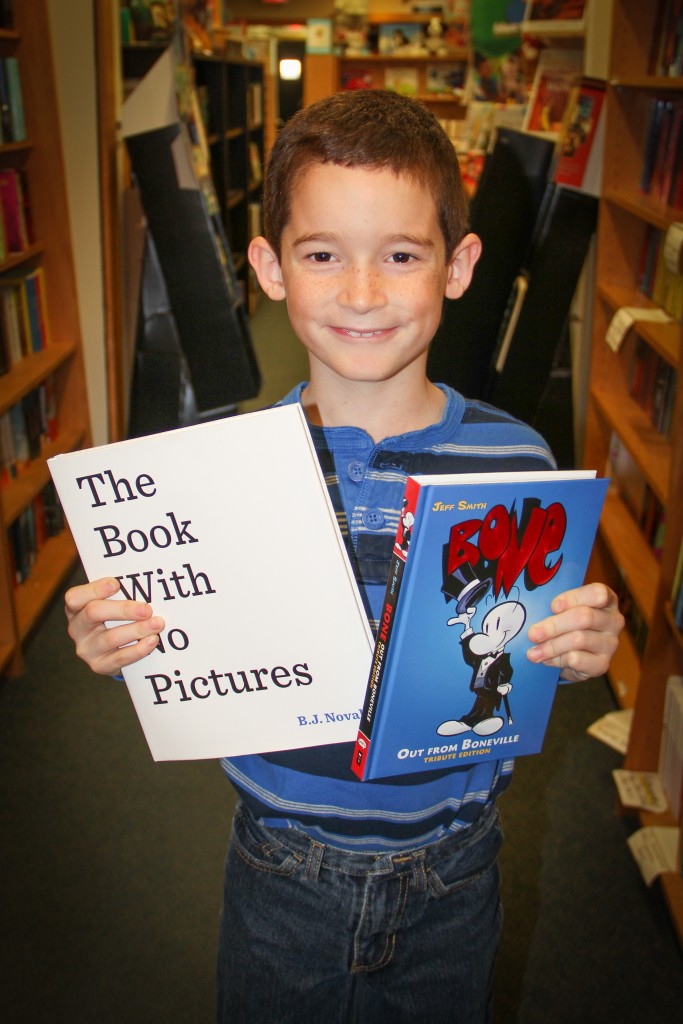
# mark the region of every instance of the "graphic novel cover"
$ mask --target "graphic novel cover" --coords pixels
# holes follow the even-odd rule
[[[540,752],[560,670],[529,662],[527,628],[549,614],[551,601],[559,593],[582,584],[600,516],[608,481],[582,471],[570,473],[516,474],[412,477],[408,479],[352,766],[360,779],[379,778]]]
[[[115,575],[122,585],[117,597],[144,600],[166,621],[157,649],[122,672],[155,760],[219,757],[354,741],[372,655],[372,637],[301,406],[293,404],[57,456],[48,463],[89,580]],[[314,736],[304,725],[317,712],[321,719]]]

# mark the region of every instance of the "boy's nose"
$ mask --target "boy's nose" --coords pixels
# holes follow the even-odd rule
[[[338,298],[340,303],[357,312],[363,313],[385,305],[387,301],[382,276],[376,269],[369,267],[353,266],[348,268],[345,274]]]

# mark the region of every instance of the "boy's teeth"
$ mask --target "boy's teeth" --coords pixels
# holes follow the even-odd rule
[[[369,331],[363,332],[351,330],[350,329],[346,331],[351,337],[358,338],[368,338],[373,336],[378,332],[373,331]]]

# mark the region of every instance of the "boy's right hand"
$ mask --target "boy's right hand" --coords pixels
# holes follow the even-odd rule
[[[123,667],[135,663],[147,655],[157,646],[159,635],[165,624],[162,618],[154,615],[151,606],[143,602],[126,600],[107,600],[119,591],[120,583],[114,578],[103,578],[93,582],[71,588],[65,595],[65,610],[68,622],[68,632],[75,645],[77,655],[95,672],[107,675],[119,675]],[[121,621],[121,625],[105,626],[105,622],[111,622]]]

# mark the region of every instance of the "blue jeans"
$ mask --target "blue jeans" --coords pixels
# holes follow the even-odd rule
[[[297,830],[265,829],[242,806],[238,806],[228,853],[218,960],[218,1021],[223,1024],[369,1024],[448,1021],[454,1024],[480,1024],[491,1019],[494,964],[501,923],[497,856],[502,840],[496,806],[486,809],[477,823],[466,831],[419,850],[390,855],[348,853],[316,842]]]

